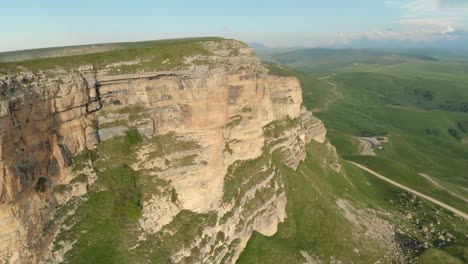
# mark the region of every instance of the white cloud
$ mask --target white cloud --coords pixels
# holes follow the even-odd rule
[[[400,8],[403,12],[401,18],[388,25],[381,28],[376,28],[358,33],[347,33],[311,34],[298,34],[293,32],[276,36],[272,35],[263,37],[262,42],[271,46],[290,46],[292,42],[297,46],[304,46],[308,47],[319,46],[340,46],[355,43],[361,41],[382,42],[380,43],[390,42],[408,44],[415,44],[423,43],[428,44],[442,40],[446,41],[459,40],[467,41],[468,35],[468,0],[383,0],[384,4],[391,8]],[[258,35],[247,36],[247,40],[258,41]]]
[[[441,32],[443,34],[445,34],[455,32],[455,29],[453,27],[449,26],[447,26],[446,29]]]
[[[398,40],[421,41],[433,41],[443,39],[455,39],[454,35],[458,32],[463,32],[468,31],[468,0],[385,0],[385,4],[393,7],[398,6],[403,10],[403,17],[399,20],[394,22],[390,31],[385,31],[379,30],[363,34],[372,39],[389,39]]]

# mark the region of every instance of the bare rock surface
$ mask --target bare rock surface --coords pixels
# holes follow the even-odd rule
[[[305,157],[305,145],[312,140],[325,143],[326,129],[322,123],[303,107],[300,83],[296,78],[271,76],[248,46],[236,41],[225,40],[221,41],[207,41],[200,43],[212,54],[184,58],[184,65],[176,70],[110,75],[111,68],[138,65],[145,60],[133,60],[110,65],[104,69],[97,69],[92,65],[80,65],[74,70],[58,69],[52,72],[25,72],[0,77],[0,263],[41,263],[61,224],[54,221],[57,207],[85,197],[88,186],[93,184],[96,175],[86,169],[75,171],[69,167],[74,157],[86,149],[94,149],[99,142],[123,135],[133,126],[147,138],[171,133],[180,141],[192,142],[191,148],[157,156],[158,146],[150,143],[139,149],[133,170],[145,172],[147,177],[169,182],[166,190],[176,193],[176,199],[161,193],[150,194],[143,204],[143,214],[139,222],[143,240],[146,234],[157,233],[184,209],[197,213],[214,213],[224,221],[205,228],[201,237],[190,246],[182,248],[170,258],[175,262],[180,262],[196,248],[200,252],[199,263],[220,263],[225,256],[228,262],[234,263],[254,230],[268,236],[276,233],[277,225],[286,218],[285,208],[287,201],[282,182],[271,162],[266,161],[256,173],[265,179],[251,185],[234,200],[226,199],[225,185],[231,169],[244,161],[262,159],[265,149],[283,152],[284,162],[294,170]],[[65,252],[59,252],[50,257],[49,262],[60,262]],[[219,232],[223,232],[224,244],[231,247],[221,247],[215,238]],[[70,182],[83,173],[89,177],[81,184]],[[59,185],[69,186],[63,194],[53,193]],[[266,202],[255,204],[256,198],[261,192]],[[64,248],[71,249],[73,243]]]

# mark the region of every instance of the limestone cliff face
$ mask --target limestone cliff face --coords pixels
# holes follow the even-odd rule
[[[166,188],[175,192],[178,199],[173,199],[164,192],[148,192],[143,195],[142,215],[139,221],[141,239],[161,231],[182,212],[217,215],[216,221],[204,227],[202,232],[189,243],[174,250],[170,257],[172,262],[189,262],[208,263],[235,262],[254,230],[266,235],[274,235],[278,224],[285,219],[286,196],[283,190],[284,183],[270,156],[272,152],[280,153],[281,161],[294,169],[305,156],[304,146],[313,139],[324,143],[326,131],[322,123],[303,108],[300,84],[296,78],[271,76],[248,47],[237,41],[224,40],[200,42],[210,55],[184,57],[183,66],[171,71],[143,72],[119,75],[115,68],[124,65],[131,65],[136,62],[124,62],[98,70],[92,65],[83,65],[73,70],[59,70],[32,73],[26,70],[20,74],[0,76],[0,263],[35,263],[43,261],[60,262],[73,245],[72,240],[58,252],[51,252],[50,245],[61,228],[61,221],[66,213],[56,211],[58,207],[68,203],[75,197],[86,199],[87,187],[93,184],[96,177],[91,166],[78,172],[71,169],[73,157],[86,149],[93,149],[100,142],[124,135],[133,126],[147,139],[136,152],[131,167],[149,179],[162,180],[170,184]],[[179,142],[191,141],[197,147],[180,149],[155,155],[162,147],[149,139],[169,134]],[[89,176],[85,184],[79,184],[72,180],[83,173]],[[72,186],[64,193],[52,192],[57,185]],[[238,172],[250,165],[251,172],[244,176]]]

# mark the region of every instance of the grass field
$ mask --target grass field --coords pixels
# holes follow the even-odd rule
[[[411,255],[412,260],[421,260],[421,263],[432,263],[423,261],[437,256],[438,260],[454,263],[462,263],[468,259],[468,252],[465,247],[467,240],[464,234],[468,229],[463,220],[454,217],[433,205],[422,200],[413,201],[411,197],[398,189],[345,162],[342,163],[346,176],[321,165],[330,153],[325,146],[312,142],[308,147],[308,159],[300,164],[297,172],[276,163],[288,183],[286,190],[288,197],[287,212],[288,216],[285,222],[280,224],[278,232],[272,237],[267,237],[255,232],[238,262],[239,263],[304,263],[305,259],[301,252],[305,252],[316,260],[326,263],[337,261],[344,263],[392,263],[391,259],[383,257],[390,254],[389,248],[372,238],[379,236],[369,227],[378,220],[366,214],[369,210],[379,217],[403,230],[412,237],[429,244],[432,249]],[[456,234],[459,240],[447,247],[441,248],[435,247],[436,239],[426,239],[421,235],[420,226],[440,222],[437,228],[445,229]],[[359,213],[371,219],[367,227],[354,226],[344,215],[341,208],[337,206],[337,201],[343,199],[349,201]],[[419,223],[404,218],[409,211]],[[366,235],[370,231],[370,236]]]
[[[309,51],[288,53],[272,56],[274,63],[268,63],[274,75],[295,75],[301,80],[305,105],[311,110],[319,109],[328,104],[328,108],[315,113],[326,125],[329,138],[342,158],[360,163],[402,184],[426,194],[468,213],[468,204],[449,192],[468,198],[468,146],[466,142],[468,113],[465,105],[468,100],[468,62],[438,61],[431,58],[402,54],[391,56],[387,54],[342,52]],[[416,263],[468,263],[468,255],[466,234],[467,226],[465,221],[428,202],[413,198],[396,188],[343,161],[346,178],[328,169],[321,167],[317,157],[324,156],[326,151],[319,144],[309,147],[307,160],[300,165],[297,172],[284,169],[288,184],[288,218],[274,237],[265,237],[257,233],[252,238],[238,263],[304,263],[306,258],[300,253],[306,251],[314,259],[327,263],[342,259],[346,263],[374,263],[378,260],[384,263],[391,262],[382,258],[384,254],[377,243],[361,244],[366,239],[356,239],[353,229],[343,218],[334,201],[348,198],[356,207],[369,208],[390,214],[382,217],[417,240],[427,242],[430,248],[411,256]],[[371,136],[386,135],[389,139],[382,150],[376,150],[376,156],[360,156],[358,143],[354,136]],[[439,246],[437,238],[427,239],[420,229],[440,223],[437,228],[441,227],[456,233],[457,239],[452,245]],[[447,190],[437,186],[417,173],[426,173]],[[329,82],[336,84],[340,97],[333,93]],[[329,76],[326,81],[318,78]],[[404,216],[411,212],[411,219]]]
[[[305,105],[310,109],[314,109],[316,105],[324,105],[327,101],[334,100],[331,91],[319,83],[309,81],[320,74],[334,74],[327,80],[336,84],[343,99],[338,99],[326,110],[315,114],[327,125],[329,137],[342,156],[352,156],[358,154],[358,146],[352,136],[364,136],[387,135],[390,140],[382,150],[377,150],[377,156],[405,167],[412,172],[412,177],[421,177],[416,173],[425,173],[435,178],[435,180],[452,191],[466,197],[467,193],[461,187],[468,188],[468,147],[466,143],[468,136],[468,88],[468,62],[440,61],[418,55],[398,54],[399,62],[389,58],[387,53],[342,51],[338,52],[316,50],[314,51],[293,52],[294,57],[289,57],[290,53],[278,55],[276,61],[285,61],[289,63],[302,81]],[[327,63],[332,63],[337,67],[332,69]],[[447,200],[456,199],[448,195]],[[353,61],[360,61],[357,66]],[[380,171],[385,173],[385,167]]]
[[[223,39],[216,37],[202,37],[198,38],[185,38],[177,39],[157,40],[134,42],[123,42],[109,43],[95,44],[71,46],[43,48],[39,49],[24,50],[5,52],[0,52],[0,62],[9,62],[31,60],[42,58],[46,58],[70,56],[104,52],[128,49],[149,48],[158,45],[172,44],[171,45],[189,42],[205,41],[210,40],[218,40]]]
[[[75,69],[79,66],[93,64],[96,70],[102,69],[107,65],[124,61],[133,61],[140,60],[141,62],[135,65],[124,65],[119,68],[120,73],[132,73],[140,71],[163,70],[169,70],[174,69],[181,65],[183,56],[204,55],[208,55],[211,53],[199,44],[200,41],[217,40],[221,38],[195,38],[191,39],[181,39],[154,41],[127,43],[122,43],[102,44],[98,45],[104,52],[93,53],[92,47],[89,53],[84,52],[71,52],[72,56],[64,56],[65,52],[58,52],[61,50],[73,49],[75,47],[51,48],[44,51],[39,50],[23,51],[14,52],[15,56],[19,56],[24,55],[27,60],[4,62],[0,62],[0,74],[15,73],[20,71],[25,68],[34,72],[39,70],[44,71],[60,68],[67,69]],[[9,54],[0,54],[0,58],[7,55]],[[52,56],[59,53],[62,56]]]

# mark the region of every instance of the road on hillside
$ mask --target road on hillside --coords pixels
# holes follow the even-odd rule
[[[395,186],[411,193],[419,197],[427,200],[435,204],[452,212],[453,213],[462,217],[466,220],[468,220],[468,214],[465,213],[444,203],[426,195],[412,189],[396,182],[360,164],[351,161],[347,161],[350,163],[356,166],[385,181]]]
[[[329,81],[328,79],[334,76],[336,74],[334,74],[326,76],[317,78],[317,79],[326,83],[330,85],[332,88],[331,92],[335,98],[330,100],[325,103],[324,107],[320,108],[313,109],[312,112],[322,112],[327,111],[332,104],[336,101],[343,98],[343,95],[338,91],[337,86],[336,84]]]
[[[433,179],[428,175],[424,173],[418,173],[419,175],[423,177],[429,181],[435,186],[446,191],[454,196],[455,196],[465,201],[466,202],[468,202],[468,199],[465,198],[449,190],[441,185]]]

